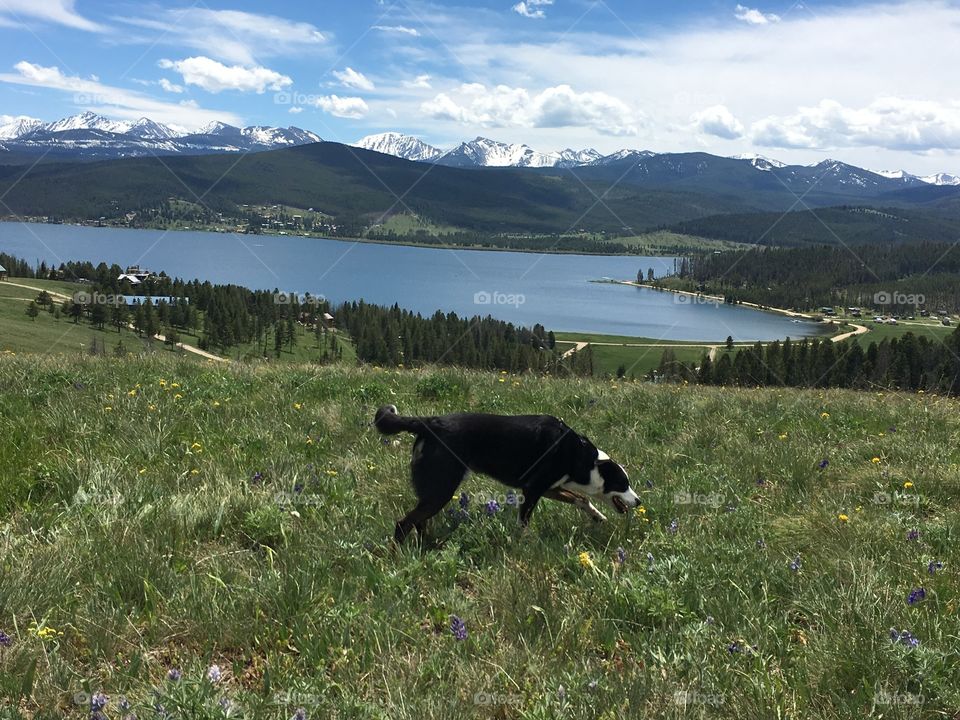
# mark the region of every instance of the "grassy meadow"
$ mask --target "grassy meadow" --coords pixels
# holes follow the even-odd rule
[[[122,359],[0,354],[0,718],[542,718],[952,718],[960,709],[958,532],[960,418],[953,400],[923,395],[688,387],[439,370],[223,364],[159,353]],[[368,424],[375,407],[390,401],[410,415],[470,410],[556,413],[627,467],[644,508],[597,526],[569,506],[543,501],[524,532],[501,487],[484,478],[469,479],[467,513],[445,512],[431,523],[425,543],[391,547],[392,523],[413,505],[407,478],[411,438],[384,443]]]

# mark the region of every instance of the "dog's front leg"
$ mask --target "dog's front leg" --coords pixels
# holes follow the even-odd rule
[[[521,525],[525,527],[529,524],[529,518],[547,488],[542,487],[537,483],[532,483],[523,490],[524,499],[520,508],[519,517]]]

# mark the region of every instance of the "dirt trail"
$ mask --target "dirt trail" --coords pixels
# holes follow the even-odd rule
[[[195,347],[181,343],[176,343],[177,348],[207,359],[220,362],[231,362],[229,358],[218,356]],[[45,290],[52,298],[60,300],[71,300],[71,297],[62,293],[48,289],[5,280],[4,283],[21,288],[33,290],[39,293]],[[154,339],[164,342],[166,341],[165,335],[159,334],[155,334]],[[134,330],[133,324],[127,326],[132,330]]]

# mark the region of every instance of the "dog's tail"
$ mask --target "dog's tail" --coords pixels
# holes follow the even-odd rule
[[[421,418],[411,417],[404,417],[399,415],[396,406],[392,405],[387,405],[379,408],[376,412],[373,424],[380,433],[386,435],[394,435],[403,432],[409,432],[415,434],[419,434],[423,432],[424,428],[424,423]]]

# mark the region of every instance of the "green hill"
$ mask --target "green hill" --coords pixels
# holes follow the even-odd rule
[[[832,391],[737,390],[557,379],[447,370],[400,371],[342,367],[221,365],[157,356],[124,360],[0,355],[0,516],[4,528],[0,550],[0,695],[5,717],[88,718],[92,693],[107,694],[106,716],[121,717],[124,698],[138,717],[225,718],[290,718],[299,707],[311,718],[865,717],[948,717],[960,704],[960,667],[954,661],[958,623],[957,417],[953,401],[933,397]],[[524,533],[510,505],[488,515],[483,500],[504,490],[481,477],[468,480],[468,518],[437,517],[424,548],[389,546],[394,520],[412,504],[407,478],[411,439],[384,444],[368,425],[374,407],[387,401],[418,415],[463,410],[557,414],[627,466],[645,510],[595,526],[571,508],[544,502]],[[454,616],[465,622],[467,638],[459,642],[450,630]]]

